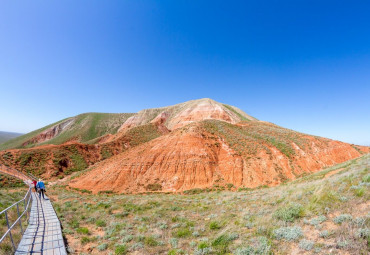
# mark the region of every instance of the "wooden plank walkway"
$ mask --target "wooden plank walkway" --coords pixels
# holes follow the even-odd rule
[[[67,254],[62,234],[60,222],[49,199],[45,195],[45,201],[41,196],[41,200],[36,193],[32,193],[32,206],[31,208],[29,224],[21,240],[15,253],[16,255],[31,254],[54,255],[65,255]]]

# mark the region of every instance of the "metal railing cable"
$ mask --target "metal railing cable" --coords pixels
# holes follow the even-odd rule
[[[28,190],[24,198],[18,201],[7,208],[0,212],[0,217],[4,214],[7,230],[4,234],[0,239],[0,245],[5,240],[8,235],[11,242],[12,248],[15,253],[16,250],[16,245],[12,234],[12,230],[19,224],[21,234],[23,235],[24,231],[22,224],[22,219],[25,215],[27,221],[30,215],[29,209],[30,211],[30,202],[32,197],[31,192],[32,194],[32,187],[30,179],[28,176],[14,169],[4,166],[0,164],[0,172],[4,173],[8,175],[13,176],[20,179],[24,181],[24,183],[28,186]],[[18,218],[12,223],[9,218],[9,213],[11,209],[16,207],[17,214]],[[23,211],[20,211],[20,207],[23,201]]]

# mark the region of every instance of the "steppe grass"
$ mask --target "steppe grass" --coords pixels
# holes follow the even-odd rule
[[[364,254],[369,253],[369,242],[370,216],[368,212],[370,155],[366,155],[361,158],[323,170],[327,173],[344,168],[329,177],[320,172],[277,187],[258,189],[241,189],[237,192],[201,190],[179,194],[148,193],[144,194],[100,194],[96,195],[69,189],[62,185],[49,188],[48,192],[51,196],[57,212],[61,220],[65,237],[69,240],[80,240],[80,242],[70,242],[70,249],[83,253],[124,254],[260,254],[321,253],[325,254],[332,253]],[[355,192],[362,189],[360,196]]]
[[[23,183],[23,187],[18,185],[13,186],[5,186],[7,187],[2,186],[0,189],[0,211],[2,211],[21,199],[23,199],[27,191],[27,188]],[[5,239],[0,245],[0,254],[12,254],[13,250],[10,238],[8,234]],[[9,221],[9,225],[11,225],[15,222],[18,217],[17,211],[17,207],[15,206],[7,211],[7,216]],[[21,230],[18,224],[12,229],[11,233],[15,244],[17,246],[21,239]],[[0,214],[0,238],[4,235],[8,229],[7,222],[4,214]],[[23,217],[21,220],[23,231],[27,227],[28,223],[26,217]],[[19,207],[20,212],[23,212],[24,208],[24,204],[20,202]],[[13,179],[10,176],[9,179]]]

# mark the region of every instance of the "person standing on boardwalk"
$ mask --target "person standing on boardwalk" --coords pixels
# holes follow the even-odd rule
[[[40,179],[39,180],[37,183],[37,187],[39,190],[39,197],[41,200],[41,193],[44,200],[45,199],[44,195],[45,191],[45,186],[44,182]]]
[[[37,192],[37,182],[38,181],[34,180],[31,182],[33,183],[35,192]]]

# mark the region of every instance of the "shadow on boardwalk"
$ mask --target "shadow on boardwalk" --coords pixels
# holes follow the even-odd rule
[[[65,255],[67,254],[62,234],[60,222],[55,212],[49,199],[40,199],[36,193],[32,193],[32,204],[29,223],[15,254],[32,254],[55,255]]]

